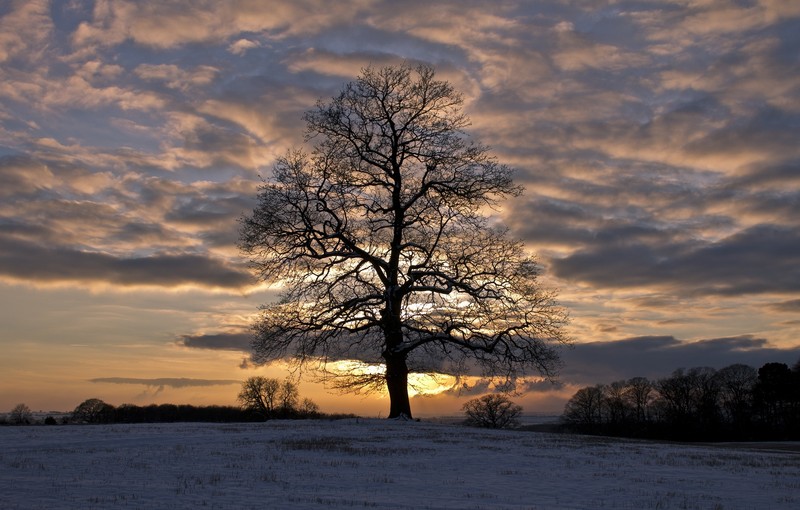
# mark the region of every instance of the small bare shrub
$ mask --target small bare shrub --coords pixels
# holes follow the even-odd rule
[[[463,409],[467,417],[466,422],[469,425],[486,428],[512,428],[519,425],[519,417],[522,412],[522,407],[512,402],[509,398],[504,395],[498,394],[492,394],[468,401],[464,404]]]
[[[8,420],[11,424],[18,425],[25,425],[33,423],[33,415],[29,407],[25,403],[20,403],[15,406],[11,411],[8,416]]]

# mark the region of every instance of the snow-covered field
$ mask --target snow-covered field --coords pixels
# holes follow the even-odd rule
[[[685,446],[543,433],[481,430],[442,424],[363,419],[335,421],[277,421],[255,424],[197,424],[0,427],[0,509],[116,508],[169,509],[207,508],[256,509],[277,508],[556,509],[626,508],[631,509],[800,509],[800,455],[791,452],[765,451],[736,446],[724,447]]]

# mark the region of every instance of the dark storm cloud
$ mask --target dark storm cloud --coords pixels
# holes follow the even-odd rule
[[[253,334],[249,332],[242,332],[238,333],[226,333],[212,334],[190,335],[181,335],[179,342],[184,347],[192,348],[222,350],[230,350],[247,352],[251,351],[251,345],[253,338]]]
[[[194,387],[203,387],[223,385],[240,384],[242,381],[234,380],[215,380],[201,379],[179,378],[154,378],[150,379],[136,378],[109,377],[107,378],[98,378],[90,379],[89,382],[96,383],[124,384],[131,385],[143,385],[149,387],[157,387],[161,389],[165,387],[179,388]]]
[[[775,226],[756,226],[713,243],[675,244],[658,246],[639,243],[600,245],[550,262],[557,277],[613,288],[628,288],[638,286],[656,286],[669,288],[681,294],[694,295],[734,295],[773,292],[800,292],[800,230]]]
[[[733,364],[741,363],[757,368],[768,362],[776,362],[792,364],[800,359],[800,347],[782,349],[771,346],[765,339],[747,336],[701,340],[696,342],[686,342],[671,336],[647,336],[612,341],[578,344],[571,349],[563,351],[564,366],[559,379],[574,384],[586,384],[607,383],[617,380],[640,376],[655,379],[668,376],[675,369],[707,366],[718,369]]]
[[[202,286],[228,288],[241,288],[253,283],[251,276],[245,269],[232,266],[221,260],[202,255],[186,254],[175,255],[163,254],[131,258],[120,258],[104,253],[82,251],[61,247],[43,247],[36,244],[5,237],[0,246],[0,274],[16,279],[24,279],[43,283],[72,281],[101,282],[125,286],[136,286],[140,285],[170,287],[192,284]]]

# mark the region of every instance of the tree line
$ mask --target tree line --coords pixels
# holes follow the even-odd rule
[[[261,417],[241,407],[216,405],[204,406],[165,404],[153,404],[141,406],[127,403],[115,406],[97,398],[91,398],[82,402],[70,413],[60,413],[39,418],[24,404],[18,404],[6,416],[0,415],[0,425],[30,425],[101,424],[128,423],[212,422],[237,422],[264,421]]]
[[[718,370],[708,367],[675,370],[670,376],[653,381],[640,377],[580,388],[567,403],[561,420],[568,429],[582,433],[681,440],[755,440],[800,439],[800,361],[791,368],[783,363],[768,363],[758,369],[742,364],[734,364]]]
[[[204,406],[165,404],[153,404],[142,406],[127,404],[115,406],[97,398],[90,398],[80,403],[72,412],[57,419],[48,415],[41,423],[46,425],[67,424],[160,423],[185,422],[253,422],[275,419],[308,419],[349,417],[352,415],[334,415],[321,413],[317,404],[307,398],[301,398],[297,384],[288,379],[283,381],[259,376],[249,378],[243,382],[241,390],[237,398],[240,406],[230,406],[218,405]],[[14,407],[7,416],[0,416],[0,425],[27,425],[39,423],[28,406],[22,403]]]

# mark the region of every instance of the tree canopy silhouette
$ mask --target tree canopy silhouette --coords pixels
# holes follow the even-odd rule
[[[313,151],[294,150],[278,160],[271,175],[260,189],[258,206],[242,222],[240,243],[261,280],[283,288],[280,301],[262,306],[263,314],[255,325],[254,358],[261,363],[289,357],[304,365],[352,359],[385,367],[379,377],[390,395],[390,417],[412,416],[408,394],[409,372],[460,374],[473,371],[508,383],[529,372],[552,377],[558,364],[557,344],[564,342],[565,313],[538,283],[539,268],[520,242],[509,239],[507,230],[487,214],[504,199],[522,192],[512,182],[511,169],[497,162],[483,145],[470,141],[463,130],[470,124],[462,110],[463,98],[449,83],[435,79],[433,68],[403,66],[367,69],[328,103],[320,101],[304,118]],[[375,384],[375,374],[352,372],[341,386],[354,391]]]
[[[785,363],[771,362],[762,366],[759,370],[744,364],[734,364],[718,370],[708,367],[698,367],[676,370],[669,376],[652,382],[643,377],[585,387],[578,390],[565,405],[562,421],[570,428],[580,432],[627,436],[691,440],[786,440],[800,438],[800,363],[791,370]]]

